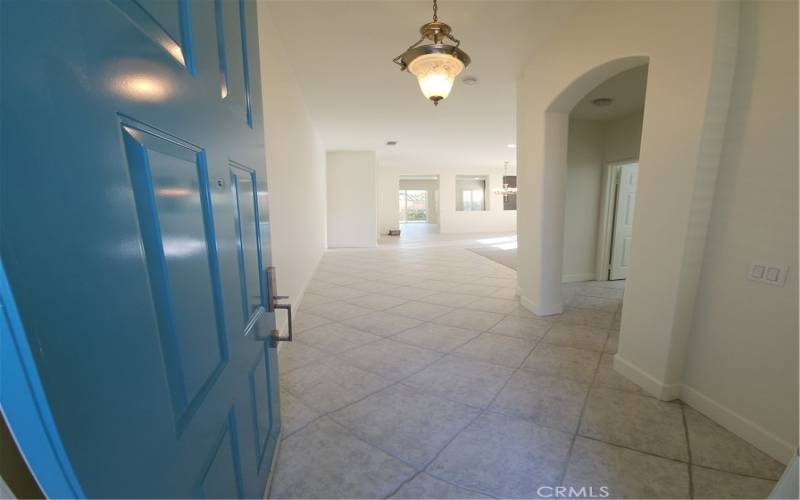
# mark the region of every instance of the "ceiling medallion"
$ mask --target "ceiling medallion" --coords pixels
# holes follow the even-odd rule
[[[452,88],[455,78],[470,64],[470,57],[463,51],[459,49],[460,41],[454,37],[450,26],[438,20],[438,7],[437,0],[433,0],[433,21],[425,24],[420,29],[421,38],[393,61],[400,66],[401,70],[407,70],[417,78],[422,93],[436,105],[443,99],[447,98]],[[427,39],[433,44],[419,45]],[[455,45],[444,43],[445,39],[452,41]]]

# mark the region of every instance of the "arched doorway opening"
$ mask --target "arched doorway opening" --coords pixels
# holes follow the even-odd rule
[[[649,63],[648,56],[629,56],[615,59],[593,68],[569,84],[546,109],[544,120],[543,154],[541,184],[539,190],[539,207],[540,227],[536,249],[538,265],[531,270],[539,286],[535,289],[535,298],[525,305],[540,315],[558,314],[563,311],[562,283],[563,277],[564,232],[570,113],[580,101],[599,85],[617,75]]]
[[[610,352],[616,352],[626,280],[631,262],[641,135],[646,91],[648,65],[641,65],[614,75],[587,93],[569,112],[565,190],[561,291],[564,308],[592,312],[603,324],[610,322]]]

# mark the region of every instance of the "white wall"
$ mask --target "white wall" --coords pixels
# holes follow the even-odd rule
[[[492,192],[495,188],[502,188],[503,167],[483,168],[470,167],[444,170],[430,167],[393,167],[379,166],[377,175],[378,208],[378,234],[387,234],[390,229],[398,229],[399,223],[397,200],[398,182],[399,177],[405,175],[439,175],[439,215],[440,233],[512,232],[516,230],[516,211],[504,211],[502,196]],[[455,179],[457,175],[489,176],[488,210],[481,212],[456,212],[455,207]],[[509,166],[508,175],[514,175],[515,170]]]
[[[329,248],[356,247],[376,247],[377,241],[376,161],[375,151],[329,151],[327,155],[327,244]],[[397,191],[394,198],[397,200]]]
[[[542,315],[563,311],[561,290],[568,121],[568,113],[587,92],[614,74],[647,63],[649,67],[643,127],[631,267],[626,286],[626,302],[623,311],[619,350],[614,365],[654,395],[667,400],[680,395],[686,347],[714,186],[735,65],[739,10],[735,2],[586,2],[534,55],[518,82],[517,144],[520,191],[519,216],[527,222],[519,225],[519,279],[522,305]]]
[[[309,281],[324,251],[325,243],[325,151],[314,130],[294,73],[286,58],[283,44],[271,20],[268,4],[261,2],[258,6],[259,51],[265,127],[271,232],[272,263],[277,269],[278,288],[282,294],[290,296],[293,304],[298,304]],[[278,321],[280,327],[285,328],[286,316],[281,316]]]
[[[603,163],[603,121],[573,120],[569,124],[567,163],[566,199],[564,221],[564,241],[562,281],[567,282],[593,280],[595,276],[595,261]]]
[[[754,441],[775,440],[769,446],[779,453],[783,449],[787,456],[798,443],[798,103],[798,4],[786,2],[748,2],[743,5],[738,64],[703,266],[688,351],[685,396],[689,402]],[[787,285],[782,288],[760,284],[747,280],[748,266],[755,260],[791,266]]]
[[[642,130],[643,116],[643,112],[638,112],[632,114],[604,122],[603,135],[603,156],[605,163],[634,159],[639,157]]]
[[[428,218],[427,222],[431,224],[439,224],[439,184],[438,180],[428,179],[404,179],[400,178],[398,189],[413,190],[426,190],[428,203]]]
[[[797,3],[784,2],[696,2],[633,2],[589,3],[561,27],[548,46],[540,47],[518,83],[518,167],[521,192],[519,214],[527,222],[519,227],[519,278],[522,304],[536,311],[561,310],[560,275],[552,276],[563,256],[558,230],[563,224],[563,198],[566,169],[568,110],[600,81],[650,59],[641,144],[639,179],[632,254],[615,368],[661,399],[682,398],[777,459],[786,460],[797,445],[797,273],[793,272],[787,289],[766,289],[746,282],[747,263],[755,259],[797,264]],[[728,105],[735,107],[728,122]],[[623,38],[615,27],[625,28]]]
[[[399,169],[392,169],[379,165],[376,172],[377,221],[377,237],[388,234],[389,230],[394,230],[399,229],[399,210],[398,201],[399,179]],[[440,192],[440,207],[441,205],[441,190]],[[429,173],[429,175],[435,175],[435,173]],[[414,175],[413,172],[408,175]],[[415,174],[419,175],[419,171]]]
[[[567,282],[582,281],[595,279],[597,263],[597,243],[603,185],[603,165],[617,161],[638,158],[643,114],[639,112],[606,121],[570,120],[567,151],[566,201],[564,220],[564,240],[562,281]]]

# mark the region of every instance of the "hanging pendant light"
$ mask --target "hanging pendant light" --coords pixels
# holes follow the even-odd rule
[[[437,0],[433,0],[433,21],[425,24],[420,29],[421,38],[393,61],[400,66],[401,70],[407,70],[417,78],[422,93],[436,105],[443,99],[447,98],[450,93],[455,79],[470,63],[470,57],[463,51],[459,49],[460,41],[452,35],[452,29],[449,25],[438,21],[438,7]],[[420,45],[425,39],[432,40],[432,44]],[[452,41],[454,45],[444,43],[445,39]]]
[[[508,176],[508,166],[509,162],[507,160],[504,164],[504,170],[503,181],[504,179],[503,188],[495,189],[494,192],[496,194],[502,195],[505,201],[507,201],[509,195],[517,193],[517,187],[512,187],[506,182],[505,182]]]

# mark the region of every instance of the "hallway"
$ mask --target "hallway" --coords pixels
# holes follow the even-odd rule
[[[800,498],[800,237],[799,0],[640,1],[636,0],[0,0],[2,123],[0,140],[0,498],[349,498]]]
[[[279,357],[283,435],[271,488],[271,498],[527,498],[556,495],[556,486],[592,489],[598,496],[606,486],[611,497],[725,498],[766,496],[783,470],[781,465],[681,402],[658,402],[611,368],[619,333],[622,282],[569,284],[564,287],[566,311],[558,317],[538,318],[518,305],[515,271],[463,248],[473,242],[438,240],[434,246],[384,246],[375,250],[340,250],[326,253],[304,297],[295,324],[296,341],[281,346]]]

